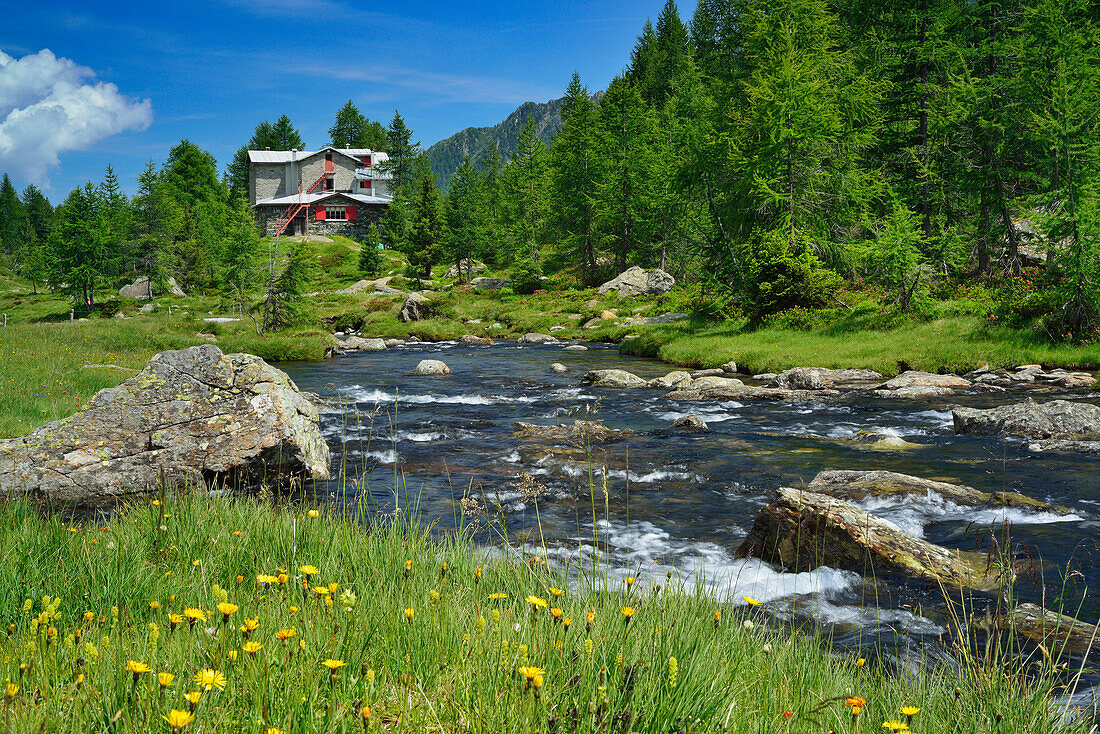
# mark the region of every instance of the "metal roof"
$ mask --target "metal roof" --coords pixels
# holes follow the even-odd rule
[[[331,149],[350,157],[359,158],[370,155],[377,161],[381,162],[388,160],[388,155],[384,152],[358,148],[352,149],[331,148],[327,147],[318,150],[310,151],[297,151],[297,160],[303,160],[313,156],[325,150]],[[296,151],[249,150],[248,155],[251,163],[263,163],[284,164],[290,162]]]
[[[288,206],[300,203],[310,205],[320,202],[335,196],[341,196],[365,204],[387,204],[392,201],[392,197],[378,196],[369,196],[361,194],[342,192],[325,192],[321,193],[312,193],[294,194],[257,201],[256,206]]]

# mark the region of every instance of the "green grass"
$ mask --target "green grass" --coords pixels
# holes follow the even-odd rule
[[[106,524],[70,524],[14,502],[0,506],[0,618],[8,633],[0,639],[0,667],[9,686],[1,714],[6,732],[165,732],[170,710],[191,711],[186,692],[202,694],[184,731],[267,732],[638,732],[875,732],[904,706],[918,706],[913,732],[1085,732],[1086,726],[1060,722],[1047,667],[1025,677],[1012,666],[965,667],[961,673],[939,669],[901,679],[850,656],[829,654],[819,641],[769,622],[762,607],[722,606],[676,581],[641,576],[634,587],[611,583],[605,568],[574,576],[572,585],[536,553],[490,552],[472,546],[463,534],[430,535],[413,512],[363,528],[358,522],[259,500],[190,494],[127,507]],[[226,685],[205,690],[194,679],[203,669],[222,672]],[[190,607],[209,616],[193,626],[171,621]],[[286,572],[285,583],[258,584],[256,575]],[[856,718],[842,698],[864,697],[865,706]],[[518,670],[539,667],[536,689]],[[250,618],[259,626],[247,637],[240,628]],[[128,661],[147,665],[149,672],[130,673]],[[292,627],[296,634],[283,643],[275,632]],[[332,675],[322,663],[331,659],[344,663]],[[175,676],[162,691],[156,673]],[[218,603],[235,604],[224,622]],[[306,580],[302,568],[308,564],[318,571]],[[554,620],[553,607],[572,623]],[[533,607],[528,595],[548,603]],[[245,642],[262,646],[250,654]]]
[[[1100,368],[1100,343],[1082,347],[1052,343],[1037,334],[1024,330],[988,326],[979,317],[962,315],[926,321],[913,320],[885,329],[869,328],[857,318],[840,319],[828,325],[806,330],[768,328],[750,329],[744,321],[709,324],[684,323],[650,328],[636,339],[628,339],[621,345],[624,353],[649,356],[683,366],[716,367],[732,359],[752,373],[780,371],[795,366],[814,366],[834,368],[871,368],[888,375],[897,374],[902,363],[914,369],[936,372],[964,372],[987,364],[993,368],[1033,363],[1087,369]]]

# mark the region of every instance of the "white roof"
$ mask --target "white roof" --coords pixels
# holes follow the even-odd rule
[[[335,148],[328,147],[313,151],[296,151],[248,150],[250,163],[265,163],[284,164],[290,162],[293,156],[297,155],[297,160],[302,160],[310,157],[325,150],[335,150],[349,157],[360,158],[369,155],[379,162],[388,160],[388,155],[384,152],[361,148],[350,149],[346,148]]]
[[[392,197],[384,196],[375,196],[344,192],[325,192],[321,193],[312,193],[294,194],[257,201],[256,206],[289,206],[301,203],[309,205],[314,204],[335,196],[341,196],[365,204],[388,204],[392,201]]]

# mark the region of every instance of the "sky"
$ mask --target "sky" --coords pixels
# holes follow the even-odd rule
[[[288,115],[310,149],[324,145],[336,110],[350,98],[366,116],[387,123],[397,109],[425,147],[464,128],[497,124],[524,101],[545,101],[562,95],[574,69],[592,92],[604,88],[623,67],[646,18],[655,20],[665,0],[557,0],[553,2],[452,1],[380,2],[373,0],[180,0],[165,2],[82,1],[5,3],[0,28],[0,172],[7,171],[19,188],[34,182],[56,203],[77,185],[101,181],[106,165],[112,164],[126,192],[134,193],[137,177],[150,158],[159,166],[173,145],[186,137],[214,155],[221,169],[261,121]],[[694,10],[694,0],[684,0],[679,9],[686,24]]]

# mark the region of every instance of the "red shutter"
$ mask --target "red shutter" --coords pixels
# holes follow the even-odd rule
[[[317,221],[324,221],[326,218],[326,210],[324,206],[318,205],[315,210],[315,217]]]
[[[355,221],[357,218],[357,212],[355,206],[346,206],[346,219],[349,221]]]

